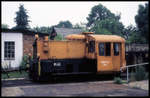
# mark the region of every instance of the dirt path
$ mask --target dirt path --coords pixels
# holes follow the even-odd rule
[[[138,88],[146,90],[149,90],[149,80],[145,80],[141,81],[131,82],[128,84],[124,84],[124,85],[134,88]]]

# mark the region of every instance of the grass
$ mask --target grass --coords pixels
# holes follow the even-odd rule
[[[122,84],[127,84],[128,82],[126,80],[122,80]]]
[[[122,84],[122,79],[119,77],[115,77],[114,79],[114,83],[117,84]]]
[[[21,78],[28,77],[28,73],[26,71],[22,71],[21,73],[18,71],[13,71],[15,72],[10,72],[8,73],[9,77],[7,77],[7,74],[2,73],[1,76],[2,79],[15,78]]]

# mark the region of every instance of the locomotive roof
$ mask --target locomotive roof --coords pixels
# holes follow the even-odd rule
[[[116,35],[100,35],[92,34],[87,35],[96,41],[101,42],[125,42],[124,38],[121,37]],[[85,39],[85,35],[81,34],[71,34],[67,36],[66,35],[66,39],[72,40],[76,39],[83,40]]]
[[[100,35],[92,34],[88,36],[90,36],[90,37],[94,38],[95,41],[102,42],[125,42],[125,39],[119,36],[115,35]]]
[[[67,36],[64,38],[71,40],[78,39],[83,40],[81,39],[85,39],[85,35],[81,34],[71,34]]]

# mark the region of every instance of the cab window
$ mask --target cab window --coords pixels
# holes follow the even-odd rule
[[[95,50],[95,41],[89,41],[88,49],[88,53],[89,52],[93,53]]]
[[[111,54],[111,44],[109,43],[105,43],[105,49],[106,53],[105,51],[106,55],[106,56],[110,56]]]
[[[99,56],[104,56],[104,43],[99,43]]]
[[[109,43],[99,43],[99,56],[110,56],[111,54],[111,44]]]
[[[118,56],[119,55],[120,43],[115,43],[113,44],[114,52],[114,56]]]

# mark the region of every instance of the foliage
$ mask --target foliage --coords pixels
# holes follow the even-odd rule
[[[58,35],[53,39],[56,40],[62,40],[63,38],[64,37],[60,34],[56,34]]]
[[[146,75],[146,72],[144,67],[142,66],[137,66],[136,69],[135,77],[137,81],[144,80]]]
[[[149,72],[146,72],[145,79],[149,79]]]
[[[148,73],[146,73],[146,71],[144,67],[142,66],[137,66],[136,68],[136,72],[133,72],[133,70],[130,74],[130,81],[138,81],[148,79]]]
[[[31,21],[28,20],[29,16],[27,15],[27,11],[24,7],[24,5],[20,5],[19,9],[20,10],[16,12],[16,16],[14,20],[16,23],[16,27],[12,28],[15,29],[28,29],[29,27],[29,22]]]
[[[20,69],[25,69],[29,66],[27,66],[28,60],[28,56],[26,55],[23,56],[20,66]]]
[[[130,77],[130,81],[136,81],[135,74],[136,73],[132,71]]]
[[[46,33],[50,33],[52,31],[52,27],[48,27],[44,26],[40,27],[37,26],[32,29],[33,30],[36,32]]]
[[[60,21],[59,24],[58,24],[54,27],[63,28],[72,28],[73,26],[71,22],[67,20],[68,21]]]
[[[109,10],[101,4],[94,6],[91,11],[87,18],[88,21],[87,26],[88,27],[94,27],[95,26],[97,21],[99,21],[107,19],[114,19],[119,20],[120,19],[120,15],[115,16],[115,14],[111,13],[110,10]]]
[[[149,13],[148,3],[146,3],[145,6],[141,5],[139,5],[138,13],[135,17],[135,21],[137,25],[138,29],[138,30],[140,34],[140,36],[139,34],[140,38],[144,38],[144,39],[146,43],[150,41],[148,40],[149,38],[149,18],[148,11]]]
[[[2,24],[1,27],[3,29],[8,29],[10,27],[6,24]]]
[[[123,33],[124,36],[127,41],[127,43],[144,43],[144,39],[141,37],[139,32],[136,27],[132,26],[134,25],[129,25],[128,27],[124,28]]]
[[[111,12],[107,8],[100,4],[95,6],[94,6],[91,11],[91,12],[87,18],[88,21],[87,26],[88,27],[90,28],[90,31],[95,32],[97,34],[116,34],[122,36],[123,36],[122,32],[123,34],[124,25],[119,21],[120,17],[120,13],[119,15],[116,15]]]
[[[3,73],[1,75],[2,79],[13,78],[19,78],[28,77],[28,73],[26,71],[22,71],[22,73],[21,73],[18,71],[13,71],[15,72],[10,72],[8,73],[9,77],[7,77],[7,75]]]
[[[72,27],[75,29],[82,29],[81,25],[77,23],[78,24],[76,24]]]
[[[33,30],[36,32],[47,33],[51,33],[52,31],[53,26],[54,27],[63,28],[61,27],[68,28],[72,28],[73,26],[70,21],[60,21],[59,24],[52,26],[49,27],[48,25],[48,27],[44,26],[39,27],[37,26],[32,29]],[[58,38],[60,38],[60,35],[58,35]]]
[[[123,24],[118,21],[114,19],[107,19],[99,21],[96,22],[96,26],[94,26],[91,30],[95,32],[97,34],[116,34],[122,36],[123,36],[122,33],[124,27]]]
[[[79,22],[81,23],[79,25],[78,23],[73,26],[74,29],[82,29],[83,32],[89,32],[89,31],[86,27],[86,23]]]
[[[114,79],[114,83],[118,84],[122,84],[122,79],[119,77],[115,77]]]

